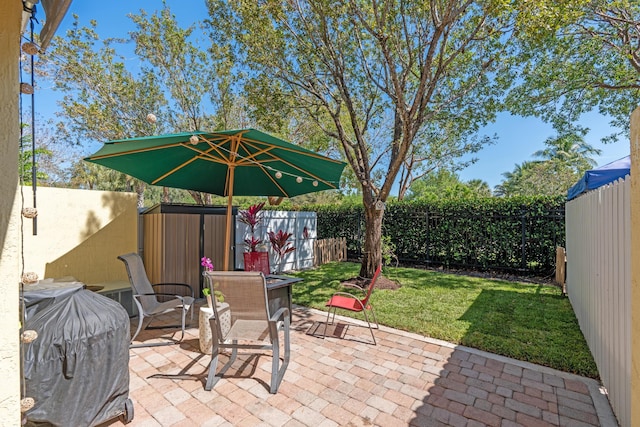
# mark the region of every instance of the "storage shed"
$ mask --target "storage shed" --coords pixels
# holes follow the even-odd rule
[[[227,210],[226,206],[209,206],[161,203],[143,211],[141,217],[142,223],[143,243],[142,254],[148,277],[152,283],[185,283],[191,285],[198,295],[202,287],[202,280],[200,260],[203,256],[210,257],[216,269],[222,270],[224,255],[225,217]],[[229,270],[234,270],[235,248],[229,248]],[[232,212],[234,224],[238,208],[234,207]]]

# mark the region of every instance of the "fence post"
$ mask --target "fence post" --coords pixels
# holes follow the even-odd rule
[[[566,294],[566,285],[565,281],[566,271],[566,253],[564,247],[556,247],[556,264],[555,279],[556,283],[562,286],[562,291],[565,296]]]
[[[430,265],[431,260],[430,253],[430,229],[429,214],[429,210],[425,211],[426,225],[426,265]]]
[[[526,269],[526,210],[522,209],[521,212],[521,267],[523,270]]]

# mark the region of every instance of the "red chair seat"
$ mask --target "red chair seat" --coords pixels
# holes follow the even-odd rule
[[[332,297],[326,304],[327,307],[334,307],[348,310],[356,312],[361,312],[364,305],[362,301],[354,298],[348,297],[341,295],[333,295]]]

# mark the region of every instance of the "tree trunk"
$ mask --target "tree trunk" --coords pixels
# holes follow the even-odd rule
[[[382,222],[385,210],[376,208],[375,199],[372,203],[366,203],[364,207],[365,221],[365,236],[363,256],[360,273],[360,277],[372,278],[377,268],[382,262],[381,244],[382,226]]]
[[[144,208],[144,193],[146,185],[142,182],[140,181],[136,181],[135,188],[135,189],[137,196],[137,207],[140,208]]]

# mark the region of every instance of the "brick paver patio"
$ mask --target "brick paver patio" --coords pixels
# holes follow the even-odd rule
[[[200,353],[197,324],[192,327],[180,345],[130,349],[130,396],[134,403],[135,416],[131,426],[401,426],[617,426],[606,396],[602,394],[597,381],[384,327],[376,332],[377,346],[372,346],[368,328],[340,322],[349,327],[336,329],[340,337],[321,338],[315,335],[317,322],[326,319],[322,312],[299,307],[294,309],[291,362],[277,395],[268,394],[271,357],[240,354],[237,361],[210,393],[203,388],[210,356]],[[140,340],[150,340],[166,331],[155,330],[142,332]],[[221,365],[229,359],[221,356]],[[118,420],[108,425],[121,425]]]

